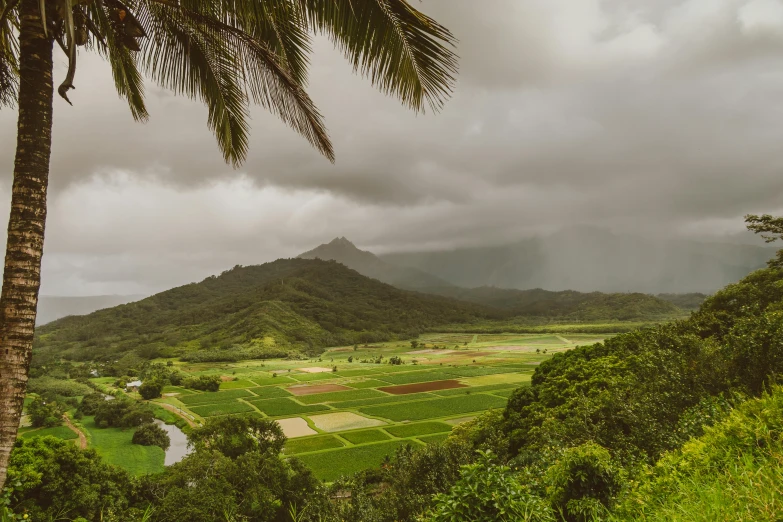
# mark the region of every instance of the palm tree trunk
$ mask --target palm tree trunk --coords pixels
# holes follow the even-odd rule
[[[20,78],[18,128],[11,206],[0,308],[0,488],[5,483],[10,452],[17,436],[26,388],[31,357],[38,298],[46,212],[46,201],[51,143],[53,88],[52,69],[52,40],[45,37],[36,0],[22,0],[19,7],[20,23]]]

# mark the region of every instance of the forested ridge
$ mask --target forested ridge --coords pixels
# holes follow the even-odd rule
[[[289,352],[319,353],[324,347],[414,337],[427,328],[451,322],[468,322],[502,316],[502,312],[466,302],[404,291],[363,276],[337,263],[317,260],[283,259],[259,266],[237,267],[218,276],[160,293],[140,301],[98,311],[88,315],[66,317],[38,329],[35,348],[42,355],[49,352],[77,360],[93,359],[97,356],[134,350],[144,357],[177,356],[206,351],[239,352],[244,356],[284,356]]]

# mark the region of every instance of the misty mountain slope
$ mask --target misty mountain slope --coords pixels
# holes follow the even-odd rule
[[[537,237],[498,247],[470,248],[431,252],[394,253],[381,256],[382,261],[434,273],[454,285],[466,287],[492,286],[517,289],[536,288],[583,291],[665,293],[712,292],[745,276],[749,273],[765,266],[766,261],[774,255],[774,248],[740,244],[706,243],[688,240],[659,240],[641,236],[615,235],[605,230],[589,227],[578,227],[545,237]]]
[[[373,253],[358,249],[354,244],[344,237],[333,239],[329,244],[323,244],[307,252],[300,254],[297,258],[332,260],[337,261],[348,267],[353,269],[364,275],[401,288],[415,290],[426,288],[452,287],[451,284],[442,279],[424,271],[414,268],[392,264],[381,260]]]
[[[447,298],[404,291],[364,276],[336,262],[318,260],[283,259],[262,265],[236,268],[202,281],[169,290],[135,302],[81,316],[66,317],[37,329],[35,349],[40,356],[48,352],[75,359],[93,359],[133,350],[145,357],[184,355],[192,352],[245,350],[245,355],[258,356],[270,355],[285,356],[288,351],[318,352],[322,347],[411,337],[428,328],[447,323],[461,323],[504,317],[503,313],[486,307]]]
[[[453,287],[448,289],[432,289],[433,293],[509,311],[516,316],[570,319],[579,321],[618,320],[636,320],[679,315],[684,312],[674,304],[658,297],[641,293],[604,293],[598,292],[584,293],[570,290],[557,292],[540,289],[524,290],[507,289],[492,287],[483,287],[467,289]]]
[[[36,325],[41,325],[46,324],[57,319],[71,315],[81,315],[88,314],[97,310],[108,308],[139,300],[145,297],[144,295],[110,295],[88,296],[46,296],[44,295],[39,297]]]
[[[381,260],[370,252],[359,249],[343,236],[303,254],[298,257],[310,258],[331,259],[350,267],[367,276],[375,278],[396,286],[414,288],[418,291],[457,299],[504,310],[519,316],[543,317],[579,320],[636,320],[655,317],[676,315],[682,312],[678,307],[653,296],[639,293],[629,294],[608,294],[597,292],[585,293],[569,290],[556,292],[539,289],[521,290],[483,286],[475,288],[463,288],[451,285],[438,278],[420,270],[398,266]],[[529,267],[529,263],[518,263],[518,259],[499,250],[490,254],[500,259],[505,272],[523,274]]]

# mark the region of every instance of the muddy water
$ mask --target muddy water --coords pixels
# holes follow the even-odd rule
[[[169,466],[182,460],[182,459],[191,452],[187,446],[187,437],[181,429],[174,425],[169,425],[158,419],[154,419],[156,424],[168,433],[171,443],[169,449],[166,451],[164,465]]]

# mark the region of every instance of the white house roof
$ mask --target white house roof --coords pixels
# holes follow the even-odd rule
[[[127,382],[126,387],[137,387],[141,386],[142,382],[143,381],[137,380],[135,381]]]

